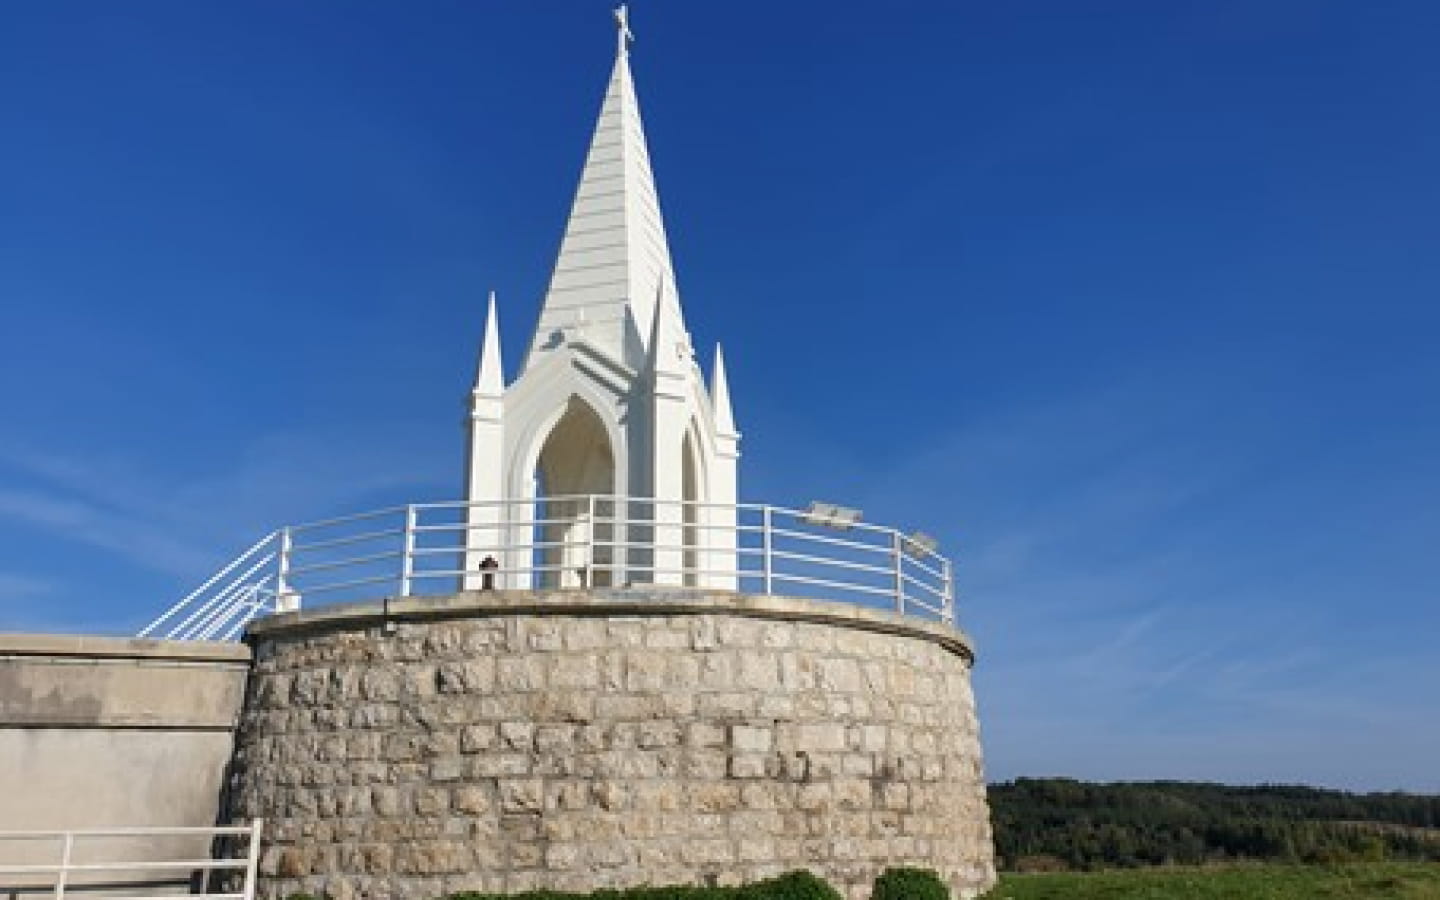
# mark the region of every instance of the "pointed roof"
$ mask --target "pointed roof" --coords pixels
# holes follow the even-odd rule
[[[715,430],[718,435],[730,437],[738,436],[734,419],[722,347],[717,342],[715,352],[710,391],[711,404],[714,414]]]
[[[674,304],[664,303],[665,283],[662,279],[655,292],[653,316],[647,342],[646,370],[653,376],[685,376],[690,361],[688,340],[682,326],[677,320],[678,310]]]
[[[615,13],[619,27],[617,55],[544,302],[526,365],[540,353],[557,346],[556,332],[584,341],[637,370],[645,363],[657,300],[673,307],[670,314],[683,331],[670,254],[629,64],[627,23],[623,7]]]
[[[504,389],[497,311],[495,294],[493,289],[489,294],[487,316],[473,393],[478,396],[498,398],[503,395]]]

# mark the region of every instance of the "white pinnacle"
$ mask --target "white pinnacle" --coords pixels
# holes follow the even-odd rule
[[[486,322],[474,391],[476,395],[493,398],[500,398],[504,392],[504,387],[496,299],[493,289],[489,294]]]
[[[710,391],[712,408],[714,412],[715,430],[719,436],[733,436],[737,435],[730,395],[722,346],[717,342],[715,352]]]

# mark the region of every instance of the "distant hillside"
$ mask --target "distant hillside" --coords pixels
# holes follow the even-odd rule
[[[1440,797],[1399,793],[1359,794],[1297,786],[1269,785],[1243,787],[1187,782],[1094,783],[1057,779],[1023,779],[989,786],[998,862],[1005,870],[1089,869],[1244,860],[1324,863],[1388,859],[1440,861]]]

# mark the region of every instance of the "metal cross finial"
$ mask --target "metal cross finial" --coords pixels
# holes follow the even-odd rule
[[[626,4],[622,4],[614,10],[614,15],[618,28],[618,52],[622,54],[627,52],[629,42],[633,42],[634,36],[630,29],[628,22],[628,8]]]

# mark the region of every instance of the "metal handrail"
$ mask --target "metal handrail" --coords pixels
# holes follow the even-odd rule
[[[72,884],[72,875],[84,873],[131,873],[137,876],[147,876],[159,872],[200,872],[207,881],[210,872],[236,869],[243,873],[239,891],[208,893],[208,897],[235,900],[254,900],[255,896],[263,821],[257,818],[245,825],[200,827],[183,826],[138,827],[68,830],[0,831],[0,848],[8,842],[58,841],[58,859],[53,863],[0,864],[0,875],[52,875],[50,890],[55,900],[64,900],[67,890],[90,887],[88,883]],[[88,841],[122,838],[186,837],[212,839],[223,837],[246,837],[244,856],[214,856],[202,859],[188,856],[144,860],[128,859],[78,862],[75,858],[77,844]],[[40,885],[24,887],[26,893],[38,890]]]
[[[145,637],[167,619],[186,607],[193,599],[198,597],[216,582],[244,563],[251,556],[276,537],[277,532],[272,532],[262,538],[209,578],[184,598],[150,623],[138,633],[138,637]]]
[[[810,587],[816,599],[855,602],[954,623],[952,561],[893,528],[859,521],[832,527],[805,511],[765,504],[732,504],[573,494],[522,500],[485,502],[445,501],[394,507],[284,527],[272,532],[146,626],[141,635],[151,635],[170,622],[166,637],[177,639],[233,639],[251,618],[299,607],[305,597],[325,597],[327,602],[413,596],[417,582],[429,591],[447,593],[488,585],[500,588],[566,588],[656,585],[774,594],[777,583]],[[377,543],[395,541],[377,553]],[[485,556],[493,564],[476,568]]]

